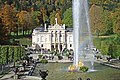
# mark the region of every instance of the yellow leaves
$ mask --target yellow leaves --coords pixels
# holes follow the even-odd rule
[[[42,13],[42,14],[46,14],[46,10],[43,6],[40,10]]]
[[[58,24],[62,24],[62,21],[60,16],[59,13],[56,13],[55,17],[57,18],[58,22]]]
[[[114,27],[113,30],[114,28],[114,33],[120,34],[120,9],[117,9],[114,13],[114,17],[115,21],[114,23]]]
[[[26,17],[27,11],[23,11],[19,12],[16,16],[17,17],[19,22],[20,22],[21,25],[24,25],[26,21]]]
[[[19,22],[22,28],[23,27],[27,28],[33,25],[33,21],[31,16],[29,12],[25,11],[23,11],[19,12],[16,16],[17,17]]]
[[[2,12],[7,15],[14,14],[15,10],[16,9],[12,6],[6,4],[2,9]]]
[[[2,18],[2,12],[0,10],[0,18]]]
[[[65,0],[60,0],[61,2],[61,4],[65,4]]]
[[[56,13],[57,12],[55,15],[55,19],[56,17],[58,21],[58,24],[62,24],[61,14],[62,16],[61,11],[60,9],[57,9]]]
[[[46,14],[43,14],[43,20],[44,22],[47,21],[48,17]]]
[[[103,32],[105,29],[105,28],[102,16],[103,12],[103,10],[100,6],[94,5],[92,5],[90,9],[90,14],[91,24],[91,28],[93,29],[91,29],[93,33],[95,33],[99,31],[99,32]]]
[[[4,26],[4,30],[5,29],[9,32],[15,28],[15,23],[16,25],[15,20],[15,14],[16,16],[15,8],[12,6],[6,4],[6,6],[5,4],[0,13],[0,15]]]

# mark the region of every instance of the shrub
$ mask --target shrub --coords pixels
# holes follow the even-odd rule
[[[105,41],[101,41],[101,49],[100,49],[102,54],[105,55],[107,55],[109,47],[108,43]]]
[[[118,36],[113,39],[113,43],[116,45],[120,45],[120,37]]]
[[[101,40],[99,38],[95,38],[94,40],[93,38],[93,42],[96,48],[100,49],[101,47]]]
[[[67,52],[66,57],[69,57],[69,54]]]
[[[93,40],[95,47],[99,49],[101,52],[101,54],[105,55],[109,55],[113,58],[116,58],[120,56],[120,38],[118,36],[116,37],[102,38],[96,38]]]
[[[115,45],[113,46],[112,47],[112,51],[113,49],[112,56],[114,58],[116,58],[120,56],[120,45]]]
[[[48,60],[46,59],[42,59],[40,62],[40,63],[47,64],[48,62]]]
[[[43,55],[38,55],[39,59],[41,59]]]
[[[88,67],[84,66],[82,66],[82,68],[81,66],[79,70],[82,72],[86,72],[90,69]]]
[[[58,59],[61,60],[64,58],[62,56],[58,56]]]

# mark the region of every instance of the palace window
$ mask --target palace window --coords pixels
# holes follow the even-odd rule
[[[41,36],[41,42],[44,42],[44,38],[45,37]]]
[[[43,47],[43,44],[41,44],[41,47]]]
[[[39,42],[39,38],[37,38],[37,42]]]
[[[51,37],[54,37],[53,32],[52,30],[51,35]]]
[[[57,38],[57,32],[56,30],[55,35]]]
[[[70,44],[70,47],[72,47],[72,44]]]
[[[61,30],[59,34],[60,36],[61,37],[62,37]]]

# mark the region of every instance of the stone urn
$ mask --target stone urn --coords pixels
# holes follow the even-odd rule
[[[46,77],[47,75],[48,77],[48,70],[40,70],[39,73],[42,79],[43,80],[47,80],[45,79]]]

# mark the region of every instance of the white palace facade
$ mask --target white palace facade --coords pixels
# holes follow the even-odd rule
[[[55,25],[50,25],[47,27],[45,23],[44,28],[36,28],[33,30],[32,37],[32,47],[35,49],[44,49],[52,51],[50,50],[56,50],[61,51],[65,48],[70,49],[68,50],[73,50],[73,32],[72,28],[67,28],[66,30],[65,25],[66,24],[60,25],[58,24],[57,21],[56,19],[56,23]]]

